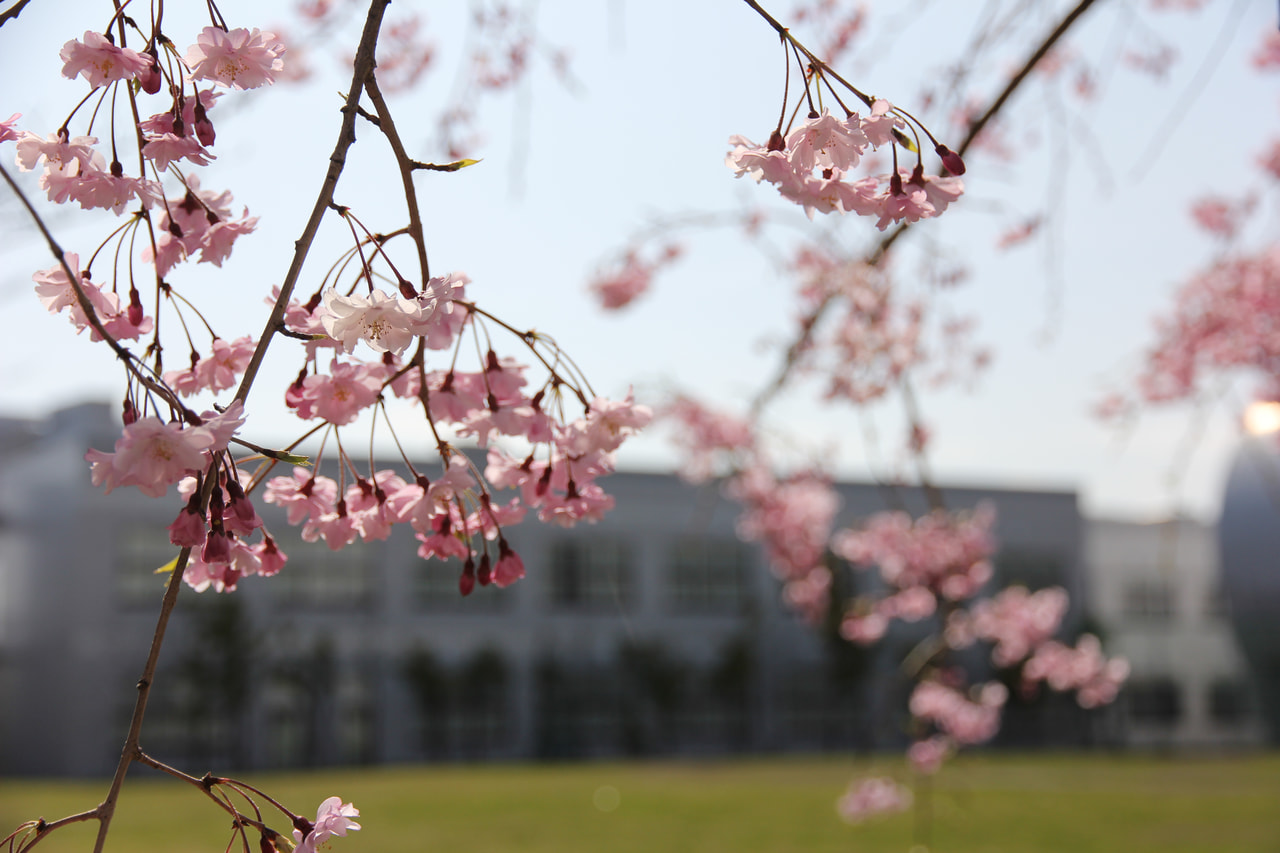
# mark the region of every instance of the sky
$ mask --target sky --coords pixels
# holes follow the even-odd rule
[[[1177,287],[1221,250],[1193,226],[1188,204],[1199,195],[1261,192],[1245,245],[1275,241],[1278,215],[1252,161],[1277,131],[1277,78],[1255,74],[1248,61],[1278,14],[1271,0],[1215,0],[1198,14],[1150,11],[1148,3],[1114,0],[1089,13],[1065,57],[1101,68],[1095,100],[1072,97],[1069,75],[1030,86],[1013,103],[1000,133],[1019,157],[969,156],[965,197],[943,217],[913,230],[893,268],[905,290],[922,292],[926,258],[968,270],[965,282],[938,295],[940,311],[977,320],[976,339],[994,353],[991,366],[968,387],[920,388],[920,406],[934,437],[929,462],[941,483],[1076,490],[1090,515],[1154,519],[1178,512],[1213,519],[1252,384],[1237,381],[1213,408],[1150,410],[1127,430],[1100,422],[1091,411],[1108,390],[1130,388],[1158,314],[1167,310]],[[684,256],[637,303],[611,315],[600,311],[585,288],[593,273],[641,230],[666,219],[761,208],[784,223],[778,233],[820,231],[850,247],[870,246],[879,232],[857,217],[807,219],[770,188],[735,179],[722,162],[733,133],[763,141],[776,119],[783,78],[777,37],[739,0],[582,3],[542,0],[536,7],[539,33],[570,53],[574,84],[566,87],[541,63],[516,93],[478,104],[485,140],[467,155],[483,161],[457,173],[425,175],[418,184],[433,272],[464,271],[474,279],[468,295],[512,324],[551,333],[584,369],[598,393],[655,402],[684,389],[738,413],[777,367],[796,312],[795,282],[735,229],[692,229],[677,235]],[[265,290],[281,280],[333,146],[346,79],[339,61],[360,21],[309,52],[313,83],[269,89],[218,107],[218,162],[207,171],[206,186],[223,182],[261,223],[221,270],[182,269],[182,280],[225,338],[259,331],[266,317]],[[9,321],[0,355],[0,414],[33,417],[87,398],[119,402],[124,383],[119,367],[35,301],[29,276],[52,263],[10,199],[0,200],[0,305]],[[837,68],[861,87],[914,110],[986,28],[974,22],[976,10],[1027,4],[917,2],[867,2],[870,31]],[[0,29],[0,72],[5,80],[0,118],[22,111],[24,128],[49,133],[83,93],[83,84],[58,78],[60,45],[105,20],[108,3],[34,1],[17,21]],[[790,460],[821,457],[851,480],[899,471],[900,408],[894,400],[862,411],[822,404],[817,386],[801,382],[766,410],[767,429]],[[455,88],[466,36],[464,4],[396,3],[392,15],[420,9],[437,58],[421,86],[390,99],[410,151],[438,161],[433,121]],[[383,231],[403,223],[403,200],[377,134],[364,128],[336,196]],[[277,392],[302,365],[296,352],[276,346],[250,405],[252,441],[282,445],[302,431]],[[1067,3],[1043,2],[982,62],[966,63],[971,97],[986,100]],[[622,450],[620,468],[672,469],[677,459],[660,427]],[[43,206],[65,247],[87,254],[111,227]],[[342,232],[330,224],[309,259],[299,291],[310,293],[342,244]],[[994,247],[1001,232],[1037,213],[1048,218],[1040,239],[1005,252]],[[1155,52],[1166,44],[1178,58],[1163,77],[1135,72],[1120,58],[1128,51]],[[296,27],[297,22],[258,18],[263,5],[229,0],[220,6],[231,26]],[[946,140],[952,108],[940,101],[916,114]],[[821,37],[797,26],[795,34],[815,48]],[[769,9],[787,21],[786,3]]]

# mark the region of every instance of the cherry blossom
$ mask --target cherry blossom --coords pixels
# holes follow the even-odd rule
[[[859,566],[878,566],[881,576],[888,584],[900,590],[921,585],[954,602],[973,596],[991,577],[992,569],[988,559],[996,546],[989,530],[994,522],[994,509],[984,504],[971,514],[953,515],[939,512],[914,520],[903,512],[880,513],[867,520],[860,530],[844,530],[832,540],[831,547],[836,554]]]
[[[343,352],[349,353],[353,351],[357,342],[363,340],[373,349],[379,352],[403,352],[415,338],[418,328],[428,321],[434,304],[426,312],[419,302],[399,296],[391,296],[377,289],[366,295],[343,296],[331,289],[325,292],[319,318],[327,334],[339,342]]]
[[[150,57],[128,48],[119,48],[101,33],[85,31],[83,41],[71,40],[64,45],[60,55],[64,62],[63,76],[74,79],[78,75],[83,76],[93,89],[110,82],[135,79],[151,70],[152,61]]]
[[[198,37],[197,43],[189,48],[184,58],[194,80],[209,80],[226,87],[244,90],[259,87],[274,82],[274,74],[283,70],[285,48],[273,33],[239,28],[228,31],[212,26],[204,28]]]
[[[948,642],[957,649],[967,646],[976,638],[993,642],[992,661],[998,667],[1013,666],[1029,657],[1056,633],[1067,611],[1069,603],[1066,591],[1058,586],[1031,593],[1024,587],[1014,586],[1003,590],[993,598],[976,601],[968,613],[953,612],[946,628]]]
[[[21,132],[15,128],[17,120],[21,117],[21,113],[15,113],[8,119],[0,122],[0,143],[21,138]]]
[[[216,442],[213,432],[203,427],[189,427],[179,423],[165,423],[154,417],[146,417],[126,426],[112,454],[90,449],[84,458],[92,464],[92,481],[95,486],[104,486],[107,493],[118,487],[132,485],[153,498],[163,496],[170,485],[203,468],[206,463],[205,451],[213,448]]]
[[[906,811],[913,803],[913,794],[909,789],[887,777],[876,777],[853,782],[847,791],[837,802],[837,811],[845,822],[852,824],[859,824],[869,818]]]
[[[1129,663],[1123,658],[1108,659],[1102,654],[1101,643],[1095,635],[1085,634],[1077,642],[1075,648],[1053,641],[1042,644],[1023,668],[1024,679],[1031,683],[1044,680],[1055,690],[1064,691],[1077,690],[1077,701],[1083,708],[1092,708],[1113,701],[1129,673]]]
[[[106,332],[117,340],[133,340],[153,329],[153,320],[138,311],[131,311],[128,306],[122,308],[118,297],[80,275],[78,253],[68,252],[63,255],[67,265],[77,277],[80,288]],[[79,333],[91,328],[90,337],[92,341],[102,340],[100,334],[92,325],[76,297],[75,292],[62,267],[58,266],[33,274],[37,296],[46,309],[54,314],[69,308],[69,318]]]
[[[624,307],[648,290],[655,274],[659,269],[673,262],[682,253],[678,245],[670,244],[665,247],[654,261],[646,261],[634,250],[625,253],[621,262],[621,268],[610,273],[597,275],[589,285],[589,289],[597,295],[603,308],[612,310]]]
[[[333,836],[345,836],[349,830],[358,830],[362,827],[350,818],[359,817],[359,811],[350,803],[343,804],[339,797],[334,796],[324,800],[318,809],[314,825],[302,820],[308,827],[304,830],[296,825],[293,831],[293,836],[296,844],[295,853],[316,853],[317,849],[326,845]]]
[[[968,697],[957,690],[930,678],[919,683],[912,692],[909,702],[910,711],[916,718],[933,723],[941,731],[959,744],[975,744],[990,740],[998,730],[1001,710],[1007,699],[1008,691],[1000,682],[989,682],[975,690],[975,698]]]
[[[825,109],[819,115],[811,116],[800,126],[786,137],[786,153],[794,169],[801,173],[811,172],[815,168],[839,170],[844,173],[857,166],[870,141],[863,129],[856,113],[843,120],[837,119]]]

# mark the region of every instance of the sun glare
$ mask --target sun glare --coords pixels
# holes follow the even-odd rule
[[[1259,401],[1249,405],[1244,414],[1244,426],[1247,432],[1256,436],[1271,434],[1280,431],[1280,402],[1268,401]]]

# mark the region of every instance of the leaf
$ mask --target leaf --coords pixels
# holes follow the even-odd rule
[[[178,558],[176,555],[174,558],[164,565],[154,570],[153,574],[171,574],[176,568],[178,562]]]
[[[481,160],[471,159],[462,159],[446,164],[441,164],[414,162],[412,166],[416,169],[422,169],[436,171],[452,172],[481,162]]]

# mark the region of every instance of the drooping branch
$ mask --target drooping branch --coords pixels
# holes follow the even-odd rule
[[[1097,0],[1081,0],[1058,23],[1031,53],[1001,92],[991,101],[986,110],[970,123],[963,140],[956,150],[961,156],[969,149],[982,131],[1005,107],[1010,99],[1023,84],[1033,69],[1094,4]],[[752,416],[758,416],[790,379],[803,354],[811,345],[816,328],[836,298],[835,294],[828,294],[801,320],[799,332],[787,348],[778,371],[753,399],[750,408]],[[894,244],[912,225],[908,222],[902,222],[878,241],[874,248],[868,252],[864,264],[875,267],[881,264]],[[787,31],[752,0],[744,0],[762,15],[783,34]]]

